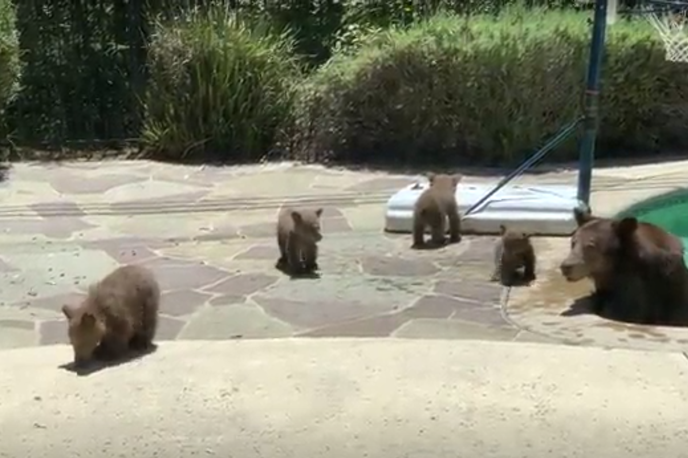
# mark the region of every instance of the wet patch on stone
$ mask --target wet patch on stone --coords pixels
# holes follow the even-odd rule
[[[396,314],[390,314],[375,316],[359,320],[346,322],[311,330],[297,335],[300,337],[387,337],[409,320],[406,315]]]
[[[272,285],[277,282],[279,278],[273,275],[268,275],[260,273],[247,273],[236,275],[205,289],[207,291],[220,294],[229,294],[237,296],[248,296],[264,289]]]
[[[180,290],[163,293],[161,299],[160,313],[174,317],[188,315],[193,313],[205,304],[212,295],[190,290]]]
[[[370,275],[377,276],[401,276],[406,277],[415,276],[429,276],[439,272],[439,268],[429,261],[425,260],[410,260],[397,257],[387,256],[369,256],[362,259],[361,262],[364,272]]]

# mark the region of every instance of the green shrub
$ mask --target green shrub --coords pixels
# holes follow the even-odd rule
[[[232,161],[257,159],[272,145],[278,128],[290,112],[294,83],[299,73],[299,66],[292,53],[292,43],[287,35],[274,35],[265,27],[240,21],[219,3],[207,10],[187,10],[184,14],[170,22],[159,22],[152,37],[149,53],[150,80],[145,103],[145,117],[142,138],[151,151],[169,159],[204,159],[211,155],[215,159]]]
[[[0,113],[2,113],[2,118],[0,122],[4,125],[6,121],[4,115],[4,109],[19,91],[19,83],[21,72],[21,65],[19,43],[18,35],[16,27],[16,15],[12,0],[0,0]]]
[[[343,50],[313,74],[299,92],[293,132],[292,154],[315,161],[325,156],[339,161],[370,162],[506,164],[521,160],[550,135],[579,115],[590,42],[589,14],[558,10],[508,8],[498,16],[463,17],[441,14],[406,28],[394,28],[359,39],[354,50]],[[681,106],[688,92],[688,74],[682,66],[664,61],[664,51],[650,26],[642,22],[621,21],[610,27],[604,68],[600,154],[613,154],[617,150],[668,147],[667,140],[688,144],[685,128],[688,113],[667,114],[667,106]],[[576,141],[569,141],[556,151],[559,159],[576,157]],[[673,119],[673,135],[669,135],[667,119]]]

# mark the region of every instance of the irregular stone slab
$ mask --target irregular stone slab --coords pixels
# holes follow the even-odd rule
[[[186,323],[186,321],[162,315],[158,319],[158,323],[155,341],[176,340],[181,331]]]
[[[246,298],[242,296],[238,296],[230,294],[226,295],[221,295],[213,298],[207,303],[213,307],[220,307],[239,304],[243,304],[246,302]]]
[[[436,274],[440,269],[432,263],[426,260],[412,260],[389,256],[366,256],[361,262],[365,273],[375,276],[403,276],[407,277],[412,276],[427,276]]]
[[[226,279],[204,290],[220,294],[228,294],[240,296],[247,296],[262,290],[275,283],[280,279],[277,276],[258,273],[243,273]]]
[[[397,313],[374,316],[358,320],[340,323],[316,329],[299,334],[299,337],[387,337],[410,319],[407,315]]]
[[[62,314],[61,309],[64,304],[77,305],[80,303],[86,298],[86,294],[74,292],[75,293],[70,293],[51,296],[40,297],[28,300],[25,302],[13,304],[13,306],[37,308],[50,310]]]
[[[83,176],[67,172],[49,173],[46,178],[54,189],[61,194],[102,194],[112,189],[123,185],[145,181],[144,177],[131,174],[105,174],[85,179]]]
[[[461,306],[457,307],[451,319],[455,320],[459,320],[490,326],[503,326],[510,327],[511,325],[502,317],[501,310],[497,307],[488,307],[465,301],[459,301]]]
[[[435,293],[460,298],[472,299],[479,302],[493,304],[499,304],[500,302],[503,289],[498,283],[492,283],[487,280],[481,281],[469,280],[459,280],[455,281],[441,280],[437,282],[434,289]]]
[[[103,252],[92,250],[82,250],[75,246],[51,246],[49,251],[38,245],[27,246],[23,244],[21,252],[11,252],[7,251],[3,254],[10,263],[20,269],[20,272],[0,274],[0,281],[3,285],[3,292],[2,299],[9,303],[25,303],[36,298],[72,293],[79,287],[85,288],[91,283],[98,281],[120,265]]]
[[[251,247],[247,250],[241,253],[234,257],[234,259],[239,260],[271,260],[276,262],[279,256],[279,250],[276,244],[272,245],[256,245]]]
[[[205,294],[200,292],[189,290],[180,290],[164,293],[161,298],[160,313],[171,316],[176,317],[192,314],[206,303],[211,296],[210,294]]]
[[[469,244],[468,248],[459,255],[461,263],[486,263],[493,264],[493,259],[494,247],[497,240],[497,237],[485,236],[479,237],[471,237],[470,239],[466,238],[460,243],[468,242]]]
[[[183,260],[173,260],[166,258],[158,258],[141,264],[151,269],[155,275],[163,291],[172,290],[199,289],[212,284],[230,275],[226,272],[211,266],[201,264]]]
[[[274,222],[257,223],[248,225],[240,226],[238,231],[240,236],[252,238],[257,238],[276,237],[276,218]]]
[[[486,340],[509,341],[513,340],[519,332],[519,329],[510,328],[494,328],[486,326],[454,320],[417,319],[408,322],[400,328],[394,333],[394,337],[407,338],[438,339],[473,339]]]
[[[62,240],[70,238],[74,233],[95,227],[95,226],[75,217],[54,217],[48,220],[44,219],[3,219],[2,226],[5,234],[28,235],[42,235],[48,238],[58,239]]]
[[[298,328],[304,329],[327,326],[332,324],[361,318],[379,313],[380,308],[372,307],[359,303],[349,303],[344,300],[318,301],[297,301],[285,299],[272,298],[259,295],[252,299],[263,308],[268,315],[275,317]]]
[[[423,318],[446,319],[452,316],[458,308],[462,306],[461,302],[455,299],[443,296],[429,295],[421,298],[410,307],[400,312],[410,318]]]
[[[320,279],[314,280],[305,279],[280,281],[255,297],[256,302],[263,306],[264,299],[269,299],[275,313],[288,313],[289,317],[278,315],[283,320],[294,324],[299,323],[303,326],[321,326],[334,323],[330,319],[342,319],[366,316],[361,314],[374,315],[391,312],[405,308],[428,290],[427,281],[411,282],[403,278],[367,278],[361,275],[351,276],[332,275],[325,273]],[[283,301],[293,302],[295,307],[286,309],[279,305]]]
[[[68,331],[68,325],[66,320],[63,319],[59,320],[49,320],[40,322],[38,326],[39,338],[39,345],[69,344]]]
[[[330,218],[321,220],[322,230],[322,234],[333,234],[352,231],[353,229],[349,223],[345,218]]]
[[[231,305],[224,307],[209,307],[204,309],[192,318],[181,334],[179,339],[197,339],[220,340],[238,338],[274,338],[291,336],[293,332],[289,325],[267,315],[255,305]]]

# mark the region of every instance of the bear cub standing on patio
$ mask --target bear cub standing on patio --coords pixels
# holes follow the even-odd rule
[[[61,308],[68,321],[68,334],[74,353],[74,364],[81,365],[93,359],[108,360],[117,359],[126,355],[130,350],[145,351],[152,348],[157,325],[160,296],[160,288],[152,272],[142,267],[134,265],[127,265],[116,269],[98,282],[90,286],[86,299],[79,306],[65,305]]]
[[[536,254],[529,235],[523,232],[508,230],[505,225],[500,225],[500,232],[501,236],[495,245],[494,256],[494,261],[495,267],[490,281],[499,281],[505,286],[512,286],[521,279],[527,283],[535,280]],[[520,268],[524,269],[522,275],[520,273]]]
[[[323,212],[323,208],[311,209],[284,208],[279,212],[277,228],[277,238],[280,256],[275,267],[281,270],[285,270],[294,275],[313,273],[319,269],[317,262],[318,252],[317,243],[322,240],[320,217]]]
[[[618,219],[594,217],[589,210],[575,210],[575,217],[578,226],[571,239],[571,250],[560,266],[561,273],[570,282],[580,281],[584,278],[591,278],[595,287],[592,306],[593,311],[613,319],[644,324],[688,324],[688,272],[683,259],[683,245],[681,240],[657,226],[639,221],[633,217]]]
[[[434,174],[430,173],[427,177],[430,185],[419,197],[414,206],[413,219],[413,243],[412,248],[420,248],[425,245],[424,234],[426,227],[430,227],[432,245],[440,246],[446,243],[445,231],[447,219],[449,223],[450,243],[457,243],[461,241],[460,226],[460,216],[455,194],[458,183],[463,179],[461,175]]]

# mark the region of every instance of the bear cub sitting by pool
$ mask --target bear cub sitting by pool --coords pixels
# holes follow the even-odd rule
[[[160,288],[152,272],[140,266],[128,265],[116,269],[105,277],[101,281],[90,286],[87,297],[80,305],[63,305],[62,310],[68,321],[69,340],[73,348],[75,366],[83,366],[94,359],[104,361],[117,359],[127,355],[131,351],[143,352],[152,349],[157,326],[160,295]]]
[[[594,217],[589,210],[575,210],[575,217],[578,226],[571,239],[570,252],[560,265],[561,272],[568,281],[575,282],[587,277],[592,279],[595,289],[592,306],[595,312],[612,319],[643,324],[688,325],[688,272],[683,259],[683,245],[681,240],[656,225],[639,221],[633,217],[618,219]]]

